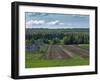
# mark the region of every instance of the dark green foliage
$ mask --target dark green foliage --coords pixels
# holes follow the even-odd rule
[[[37,43],[50,44],[66,44],[64,45],[71,44],[89,44],[89,29],[82,29],[78,28],[80,29],[26,29],[26,45],[27,43],[32,44],[36,43],[39,44]]]
[[[52,44],[59,44],[60,42],[61,41],[57,38],[53,38],[55,39],[52,39]]]

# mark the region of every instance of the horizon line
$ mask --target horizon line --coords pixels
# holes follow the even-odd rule
[[[25,28],[28,29],[89,29],[89,27],[87,28]]]

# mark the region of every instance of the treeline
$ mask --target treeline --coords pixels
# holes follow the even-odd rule
[[[49,31],[51,32],[42,33],[38,32],[26,33],[26,44],[28,45],[41,43],[42,44],[65,44],[63,45],[72,44],[89,44],[89,33],[87,32],[60,32],[56,33],[58,32],[55,32],[51,31],[53,32]]]
[[[66,33],[71,32],[89,32],[89,28],[71,28],[63,29],[65,28],[59,29],[55,29],[41,28],[26,28],[26,33],[28,34],[41,33],[53,33],[51,32],[56,33],[54,32],[59,33],[63,33],[68,32]]]

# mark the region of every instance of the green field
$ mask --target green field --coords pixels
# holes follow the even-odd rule
[[[81,57],[76,57],[73,59],[63,59],[59,60],[61,59],[56,59],[50,60],[40,59],[41,57],[41,55],[34,55],[30,54],[32,55],[26,54],[26,64],[25,62],[26,66],[24,67],[29,68],[34,68],[39,67],[37,68],[42,67],[52,67],[56,66],[54,67],[59,66],[72,66],[85,65],[89,65],[89,59],[87,58],[88,59],[79,58]]]
[[[78,46],[84,49],[89,49],[89,44],[79,44]]]
[[[47,51],[46,48],[44,52],[39,51],[41,52],[32,53],[28,52],[26,52],[25,61],[25,67],[28,68],[35,68],[39,67],[37,68],[42,67],[55,67],[58,66],[56,67],[61,66],[74,66],[85,65],[89,65],[89,58],[83,58],[79,56],[76,54],[74,58],[60,59],[45,59],[44,55],[45,55]],[[86,45],[82,45],[80,46],[84,46]],[[88,46],[87,44],[86,47]]]
[[[89,65],[89,28],[75,28],[69,29],[71,28],[61,29],[56,29],[40,28],[26,28],[25,39],[25,47],[26,45],[25,52],[25,67],[28,68],[34,68],[45,67],[68,66],[72,66]]]

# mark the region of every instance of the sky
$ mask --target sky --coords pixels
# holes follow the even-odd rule
[[[53,13],[45,13],[41,12],[43,13],[37,12],[25,12],[25,17],[26,21],[25,19],[26,28],[46,28],[50,29],[65,28],[89,28],[89,15],[85,15],[73,14],[67,14]]]

